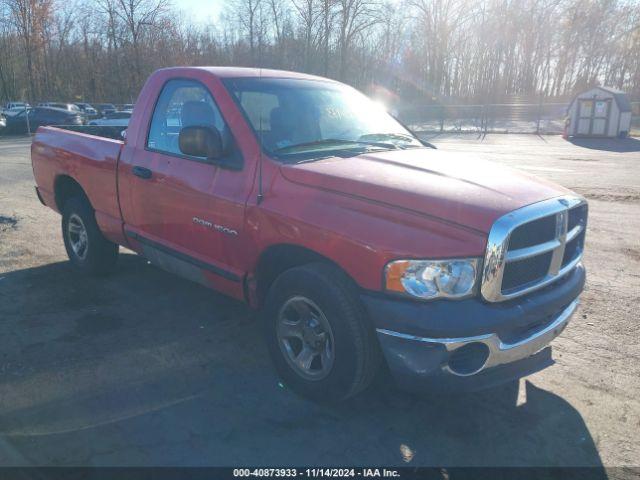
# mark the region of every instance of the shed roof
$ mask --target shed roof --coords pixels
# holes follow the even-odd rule
[[[620,112],[631,112],[632,108],[631,103],[629,99],[628,94],[621,90],[612,87],[602,86],[597,86],[585,91],[575,95],[568,107],[568,110],[570,110],[573,104],[578,97],[589,91],[594,89],[598,89],[606,92],[612,95],[617,105]]]
[[[612,87],[600,86],[595,88],[597,88],[611,94],[613,96],[620,111],[621,112],[629,112],[632,110],[631,103],[628,96],[624,91]]]
[[[625,92],[619,89],[612,87],[603,86],[602,86],[595,87],[613,94],[626,94]]]

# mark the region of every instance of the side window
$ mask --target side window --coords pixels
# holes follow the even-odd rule
[[[171,80],[165,84],[156,104],[147,139],[147,148],[173,154],[182,155],[179,148],[178,137],[180,130],[187,126],[213,126],[220,132],[223,140],[223,145],[227,150],[231,142],[230,132],[225,123],[220,112],[208,90],[200,83],[188,80]]]

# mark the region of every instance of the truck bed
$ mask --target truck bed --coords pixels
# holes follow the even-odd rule
[[[95,211],[98,223],[104,231],[111,231],[121,223],[117,195],[116,172],[120,152],[124,143],[122,139],[113,139],[113,127],[93,126],[71,127],[48,127],[39,127],[33,140],[31,152],[33,170],[38,190],[44,202],[53,209],[59,210],[56,199],[56,187],[60,186],[60,182],[74,181],[81,186]]]

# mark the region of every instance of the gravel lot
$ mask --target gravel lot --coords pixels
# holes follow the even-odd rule
[[[39,204],[34,194],[27,139],[0,138],[0,465],[238,465],[323,464],[613,466],[640,465],[640,348],[638,333],[640,284],[640,140],[567,142],[557,136],[493,135],[484,138],[469,135],[434,137],[433,142],[441,149],[463,151],[523,169],[558,182],[588,197],[591,210],[585,259],[589,282],[579,311],[563,335],[554,342],[556,365],[521,382],[517,403],[502,389],[462,396],[420,398],[398,391],[382,380],[362,396],[337,407],[319,406],[299,398],[280,386],[271,367],[253,314],[240,304],[150,266],[141,258],[124,251],[117,274],[104,279],[77,278],[66,261],[57,214]]]

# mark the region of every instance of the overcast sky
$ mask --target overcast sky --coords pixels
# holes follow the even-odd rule
[[[211,21],[216,21],[224,6],[226,0],[174,0],[173,5],[177,8],[184,11],[199,23],[205,23]]]

